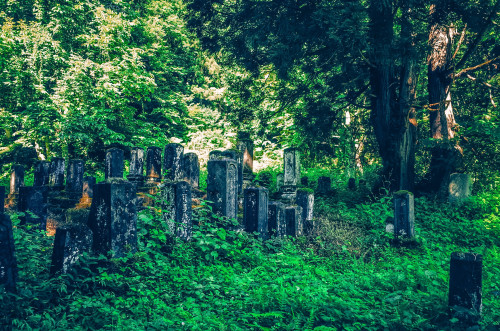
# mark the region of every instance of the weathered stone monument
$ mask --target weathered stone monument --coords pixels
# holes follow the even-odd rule
[[[24,185],[24,167],[21,165],[17,165],[17,164],[12,166],[10,181],[10,195],[19,194],[19,188]]]
[[[113,257],[122,257],[128,252],[135,252],[137,248],[137,221],[135,195],[136,196],[135,185],[123,179],[115,178],[96,184],[94,188],[94,195],[88,220],[88,226],[91,230],[93,234],[93,238],[92,249],[95,254],[106,254],[109,250],[113,251]]]
[[[93,198],[93,191],[94,187],[96,184],[96,178],[92,176],[86,176],[85,178],[84,176],[83,187],[83,192],[82,196],[84,197]]]
[[[331,186],[332,186],[331,182],[331,178],[326,176],[322,176],[318,178],[317,193],[323,195],[325,195],[331,193],[332,189]]]
[[[286,235],[295,237],[303,235],[302,207],[297,206],[290,206],[285,208]]]
[[[348,183],[348,189],[354,191],[356,188],[356,183],[355,178],[349,178]]]
[[[450,269],[449,292],[449,306],[453,308],[457,317],[466,324],[476,324],[480,316],[482,305],[482,256],[478,254],[468,253],[460,253],[456,252],[451,254]]]
[[[296,204],[302,208],[302,214],[301,216],[303,221],[304,229],[303,229],[305,234],[309,234],[313,228],[313,220],[314,198],[314,194],[312,190],[306,189],[298,189],[296,195]]]
[[[62,190],[64,186],[65,161],[64,158],[53,158],[50,163],[49,184],[53,190]]]
[[[33,186],[44,186],[49,185],[50,168],[51,162],[47,161],[39,161],[35,164],[34,169],[34,181]]]
[[[81,197],[83,190],[84,165],[84,161],[76,159],[77,160],[70,160],[68,166],[66,180],[66,192],[74,195],[74,197],[79,199]]]
[[[238,194],[237,171],[237,165],[235,161],[228,159],[223,159],[221,160],[209,160],[207,164],[207,169],[208,173],[207,180],[207,200],[211,202],[213,212],[221,216],[225,216],[229,218],[237,218],[238,203],[237,198]]]
[[[184,240],[189,240],[192,235],[192,196],[191,185],[185,181],[178,181],[180,182],[166,183],[162,190],[160,191],[162,208],[162,217],[170,232],[176,236]]]
[[[209,160],[214,160],[223,159],[222,151],[220,150],[214,150],[209,152]]]
[[[105,168],[105,179],[116,178],[123,178],[124,168],[124,153],[122,149],[116,148],[111,148],[106,151]]]
[[[283,238],[286,234],[285,208],[285,205],[282,203],[273,201],[268,203],[268,227],[269,235],[273,237]]]
[[[300,177],[300,154],[298,148],[287,148],[284,152],[284,183],[281,189],[282,191],[282,198],[286,200],[290,200],[294,199],[296,195],[296,191],[299,183]]]
[[[16,293],[17,269],[17,265],[14,248],[14,242],[10,217],[2,212],[0,212],[0,285],[4,285],[6,291]]]
[[[252,180],[253,174],[253,163],[254,143],[250,138],[250,134],[247,132],[238,132],[238,140],[236,148],[242,153],[243,157],[243,180]]]
[[[412,193],[407,191],[399,191],[394,193],[393,199],[394,207],[394,234],[396,239],[403,238],[414,238],[414,223],[415,219],[414,208],[414,197]]]
[[[245,231],[250,233],[257,232],[259,233],[259,237],[263,239],[268,239],[269,236],[268,231],[268,198],[269,194],[268,189],[253,187],[244,189],[244,212],[243,219]]]
[[[164,178],[173,182],[182,180],[183,176],[183,171],[182,164],[184,147],[180,144],[174,143],[170,143],[165,146],[164,153],[164,162],[163,164]]]
[[[140,186],[144,180],[144,149],[139,147],[133,147],[131,150],[131,155],[129,167],[129,173],[127,179],[131,182],[135,183]]]
[[[24,225],[24,223],[38,224],[38,228],[42,230],[46,229],[47,212],[48,186],[20,186],[19,205],[18,209],[25,214],[21,217],[21,221]]]
[[[236,162],[238,169],[238,190],[239,194],[243,193],[243,155],[240,150],[232,149],[230,150],[226,150],[221,153],[222,157],[228,158],[233,160]]]
[[[186,153],[183,157],[183,167],[182,165],[184,176],[183,180],[187,181],[193,189],[199,189],[199,180],[200,168],[198,156],[196,153]]]
[[[460,203],[466,200],[470,197],[470,175],[463,173],[454,173],[450,175],[448,189],[448,201],[455,204]]]
[[[282,173],[278,173],[277,176],[277,183],[276,188],[277,186],[277,192],[281,192],[281,190],[284,184],[284,174]]]
[[[146,160],[146,178],[148,183],[159,183],[161,180],[161,164],[162,160],[161,156],[161,147],[151,146],[153,147],[148,147],[147,151]]]

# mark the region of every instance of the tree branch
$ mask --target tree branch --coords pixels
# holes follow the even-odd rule
[[[471,67],[463,69],[459,72],[455,74],[454,73],[454,78],[458,78],[465,74],[469,72],[474,71],[486,65],[493,63],[498,60],[500,59],[500,56],[498,56],[496,57],[478,65]]]

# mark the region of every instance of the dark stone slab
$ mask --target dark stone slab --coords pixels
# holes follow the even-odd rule
[[[303,233],[302,209],[302,208],[298,206],[290,206],[285,208],[286,234],[294,237],[301,236]]]
[[[157,183],[161,181],[161,177],[162,173],[161,169],[162,155],[162,151],[160,147],[152,146],[147,148],[146,163],[146,178],[148,182],[153,183]]]
[[[473,324],[477,323],[481,312],[482,304],[482,256],[478,254],[468,253],[461,253],[455,252],[451,254],[450,269],[449,292],[449,306],[454,308],[458,318],[467,324]]]
[[[238,191],[240,194],[243,193],[243,155],[240,150],[234,149],[230,149],[232,150],[226,150],[222,152],[222,157],[228,158],[233,160],[237,163],[238,171]]]
[[[164,162],[163,164],[164,178],[173,182],[182,180],[183,176],[183,171],[182,164],[184,147],[180,144],[174,143],[170,143],[165,146],[164,153]]]
[[[330,177],[322,176],[318,178],[318,180],[317,193],[322,194],[327,194],[331,193],[332,188],[331,187],[331,179]]]
[[[307,187],[309,185],[309,181],[308,177],[304,176],[302,177],[301,178],[301,185]]]
[[[127,177],[128,180],[135,183],[142,183],[144,179],[144,161],[145,157],[144,153],[144,149],[139,147],[133,147],[131,150],[131,155],[129,169],[129,173]]]
[[[450,203],[457,204],[461,203],[466,200],[470,197],[470,184],[471,180],[469,175],[464,173],[454,173],[450,175],[448,189],[448,200]]]
[[[83,160],[76,159],[74,160],[70,160],[68,165],[66,181],[66,192],[76,193],[79,195],[81,195],[83,191],[84,164]]]
[[[135,196],[136,194],[135,185],[123,179],[112,179],[107,181],[96,184],[94,188],[94,197],[92,201],[88,224],[93,234],[93,240],[92,249],[94,253],[106,255],[108,251],[113,251],[113,257],[122,257],[128,253],[137,251],[137,220]]]
[[[198,156],[196,153],[187,153],[183,155],[183,172],[184,176],[183,180],[188,182],[192,188],[197,189],[199,188],[199,180],[200,168]]]
[[[4,186],[0,186],[0,213],[3,213],[5,210],[5,188]]]
[[[11,170],[10,185],[10,194],[18,194],[19,192],[19,188],[24,185],[24,167],[21,165],[13,165]]]
[[[239,140],[237,143],[236,148],[242,153],[243,157],[243,173],[244,179],[251,179],[253,172],[254,145],[253,141],[245,136],[246,137],[240,136]]]
[[[355,190],[356,188],[356,183],[355,178],[349,178],[348,183],[348,189],[351,190]]]
[[[39,229],[44,230],[46,229],[47,210],[48,186],[24,186],[20,187],[19,202],[19,211],[24,212],[25,216],[21,217],[22,224],[23,223],[39,224]]]
[[[414,238],[414,223],[415,219],[414,210],[414,197],[412,193],[407,191],[399,191],[394,194],[393,198],[394,204],[394,233],[396,239],[401,238]]]
[[[244,213],[243,218],[245,231],[250,233],[257,232],[259,233],[259,237],[263,239],[268,239],[268,199],[269,193],[267,189],[253,187],[255,188],[246,188],[244,191]]]
[[[221,154],[224,153],[220,150],[214,150],[209,152],[209,160],[219,160],[224,158],[225,157]]]
[[[55,235],[50,272],[51,276],[60,273],[67,273],[70,268],[75,264],[84,252],[90,253],[92,245],[92,233],[87,226],[82,225],[80,226],[74,226],[67,228],[58,228]]]
[[[93,193],[94,187],[96,184],[96,178],[92,176],[85,176],[83,182],[82,195],[84,198],[88,198],[92,199],[93,197]]]
[[[299,183],[300,177],[300,151],[296,148],[288,148],[284,150],[284,186],[293,186],[297,187]]]
[[[122,149],[116,148],[111,148],[106,151],[105,170],[105,179],[116,178],[123,178],[124,168],[124,153]]]
[[[279,173],[278,175],[277,173],[277,191],[280,192],[281,192],[281,190],[284,184],[284,175],[283,173]]]
[[[64,185],[65,162],[64,158],[53,158],[51,161],[50,167],[49,180],[49,185],[55,187],[61,187],[61,189]]]
[[[173,183],[166,183],[161,192],[162,208],[163,213],[162,215],[163,219],[171,233],[186,241],[190,239],[192,235],[192,201],[191,186],[186,180]]]
[[[313,227],[313,219],[314,199],[314,195],[311,191],[304,189],[298,189],[296,195],[296,204],[302,208],[302,215],[301,215],[304,225],[304,234],[308,234],[312,231]]]
[[[49,181],[50,171],[51,162],[47,161],[39,161],[35,164],[34,169],[34,181],[33,186],[40,186],[49,185]]]
[[[207,199],[211,204],[213,212],[221,216],[225,216],[231,218],[237,218],[238,203],[237,198],[238,193],[237,172],[237,165],[235,161],[228,159],[221,160],[209,160],[207,164],[207,169],[208,173],[207,178]]]
[[[268,227],[269,235],[273,237],[283,238],[286,234],[285,208],[284,203],[272,201],[268,203]]]
[[[16,285],[18,269],[15,254],[12,224],[9,216],[3,213],[0,213],[0,285],[5,286],[6,291],[16,293]]]

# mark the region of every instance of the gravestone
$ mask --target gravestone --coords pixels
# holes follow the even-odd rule
[[[24,167],[21,165],[13,165],[12,167],[10,181],[10,195],[14,195],[19,193],[19,188],[24,185]]]
[[[235,160],[237,164],[238,170],[238,190],[239,194],[243,193],[243,154],[238,150],[232,149],[230,150],[226,150],[222,152],[222,157],[224,157]]]
[[[161,159],[162,161],[161,154],[161,147],[152,146],[147,148],[146,163],[146,178],[147,182],[152,183],[159,183],[161,180]]]
[[[91,230],[93,234],[93,238],[92,249],[94,253],[106,255],[109,250],[113,251],[113,257],[122,257],[129,251],[134,253],[137,249],[137,220],[135,196],[136,194],[135,185],[125,180],[116,178],[96,184],[94,188],[94,197],[92,201],[90,213],[88,220],[88,226]]]
[[[50,167],[49,180],[49,184],[53,189],[57,190],[61,190],[64,186],[65,161],[64,158],[54,158],[51,160]]]
[[[33,186],[44,186],[49,185],[50,168],[51,162],[47,161],[39,161],[35,164],[34,171],[34,181]]]
[[[467,324],[473,324],[477,323],[481,312],[482,304],[482,256],[478,254],[468,253],[461,253],[455,252],[451,254],[450,269],[449,292],[449,306],[454,308],[459,319]]]
[[[244,180],[252,180],[253,174],[253,162],[254,144],[250,137],[249,133],[243,132],[238,132],[238,140],[236,148],[242,153],[243,157],[243,176]]]
[[[223,152],[219,150],[214,150],[209,152],[209,160],[219,160],[224,158],[224,156],[222,154]]]
[[[84,160],[70,160],[67,171],[66,184],[66,191],[75,195],[75,198],[80,198],[82,194],[83,190]]]
[[[284,204],[280,202],[271,201],[268,205],[268,227],[269,235],[273,237],[283,238],[286,234],[285,208]]]
[[[351,190],[355,190],[356,188],[356,183],[355,178],[349,178],[348,183],[348,189]]]
[[[213,212],[221,216],[225,216],[229,218],[237,218],[238,204],[237,197],[238,193],[237,172],[237,165],[235,161],[228,159],[224,159],[222,160],[209,160],[207,164],[207,199],[211,204]]]
[[[144,149],[139,147],[133,147],[131,150],[131,155],[129,167],[129,173],[127,177],[128,180],[139,185],[143,183],[144,179]]]
[[[317,193],[320,194],[325,195],[331,193],[331,178],[326,176],[321,176],[318,178]]]
[[[303,207],[297,206],[290,206],[285,208],[286,234],[294,237],[301,236],[303,233],[302,209]]]
[[[85,178],[84,176],[83,184],[82,195],[84,198],[88,198],[92,199],[93,197],[93,193],[94,187],[96,184],[96,178],[92,176],[86,176]]]
[[[309,234],[313,228],[313,217],[314,199],[314,195],[312,191],[307,189],[298,189],[296,195],[296,204],[302,208],[302,213],[301,217],[303,221],[304,229],[303,229],[305,234]]]
[[[191,186],[186,180],[173,183],[166,183],[161,192],[162,208],[163,213],[162,216],[170,232],[180,238],[186,241],[190,239],[192,235],[192,197]]]
[[[0,186],[0,213],[3,213],[5,210],[5,188],[4,186]]]
[[[3,213],[0,213],[0,284],[5,286],[6,291],[16,293],[17,269],[17,264],[15,255],[13,234],[12,231],[12,224],[9,216]]]
[[[116,178],[123,178],[124,166],[124,153],[122,149],[116,148],[111,148],[106,151],[105,168],[105,179]]]
[[[200,167],[197,153],[186,153],[183,157],[183,167],[184,176],[183,180],[187,181],[191,186],[192,188],[197,189],[199,188],[199,179]]]
[[[29,223],[33,224],[37,224],[40,230],[46,230],[47,209],[48,187],[46,186],[20,186],[19,203],[19,211],[26,213],[21,219],[22,224]]]
[[[394,233],[396,239],[401,238],[414,238],[414,223],[415,219],[414,210],[414,197],[412,193],[407,191],[399,191],[394,193],[393,199],[394,207]]]
[[[460,203],[466,200],[470,197],[470,177],[468,174],[460,173],[454,173],[450,175],[448,189],[448,201],[455,204]]]
[[[284,177],[283,173],[278,173],[277,176],[277,192],[281,192],[281,190],[284,184]]]
[[[164,165],[163,163],[164,178],[173,182],[180,181],[183,177],[183,173],[182,164],[184,147],[180,144],[174,143],[170,143],[165,146],[164,153]]]
[[[300,178],[300,154],[297,148],[287,148],[284,152],[284,179],[282,190],[282,198],[287,200],[291,200],[295,198],[295,195]]]
[[[245,231],[249,233],[258,232],[261,239],[268,239],[268,190],[264,188],[259,188],[254,187],[244,189],[244,212],[243,219]]]

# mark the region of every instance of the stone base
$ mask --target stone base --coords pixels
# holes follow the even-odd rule
[[[297,187],[298,186],[285,185],[287,186],[282,186],[281,189],[280,194],[281,192],[281,200],[282,200],[287,203],[295,203],[296,198],[297,194],[296,195]]]

